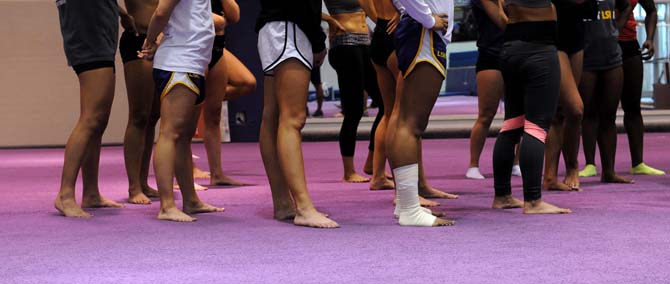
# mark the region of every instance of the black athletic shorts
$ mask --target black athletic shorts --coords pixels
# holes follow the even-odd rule
[[[123,31],[119,44],[119,50],[122,60],[124,64],[134,60],[140,59],[138,56],[138,51],[141,51],[143,45],[146,38],[145,34],[136,35],[136,33],[129,31]]]
[[[377,24],[374,30],[372,37],[370,48],[370,55],[373,62],[378,65],[382,66],[386,66],[388,59],[395,49],[393,39],[393,34],[390,35],[386,32],[388,25],[389,20],[382,19],[378,19]]]
[[[622,60],[624,61],[632,57],[641,55],[640,46],[637,40],[633,40],[635,41],[619,41],[619,44],[621,48],[622,52]]]
[[[499,54],[494,54],[488,50],[479,49],[478,54],[476,65],[476,72],[487,70],[496,70],[501,71],[500,62],[500,58]]]
[[[76,70],[88,69],[84,71],[107,66],[109,62],[114,62],[118,41],[118,33],[119,19],[118,8],[116,0],[57,0],[56,5],[58,10],[64,49],[68,64]],[[103,65],[98,62],[105,62]]]
[[[208,64],[209,69],[213,68],[219,61],[222,57],[225,46],[225,35],[216,35],[213,46],[212,51],[212,56],[209,65]]]

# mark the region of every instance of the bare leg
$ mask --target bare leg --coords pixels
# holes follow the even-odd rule
[[[438,92],[444,78],[430,65],[426,63],[419,63],[408,77],[402,86],[391,117],[387,131],[387,146],[389,162],[394,169],[408,165],[418,164],[420,160],[420,136],[425,131],[431,111],[437,98]],[[437,218],[434,223],[433,226],[453,225],[453,221]]]
[[[570,56],[572,71],[572,77],[574,80],[574,85],[569,86],[572,90],[567,94],[571,94],[566,98],[570,101],[566,104],[572,107],[565,109],[566,114],[563,127],[564,131],[563,148],[563,153],[566,170],[564,181],[566,185],[574,190],[580,190],[578,156],[582,121],[584,114],[584,106],[577,86],[579,86],[582,74],[583,58],[583,50]],[[559,57],[560,60],[560,52]]]
[[[376,71],[378,83],[382,97],[382,102],[384,105],[384,114],[378,125],[375,135],[375,149],[373,153],[372,170],[372,175],[370,183],[370,190],[387,189],[385,188],[391,189],[395,187],[395,184],[391,181],[389,181],[386,172],[386,143],[385,138],[389,119],[392,111],[395,98],[395,90],[396,84],[394,74],[385,66],[380,66],[374,63],[374,67]]]
[[[226,49],[224,49],[224,53],[222,59],[226,65],[226,72],[228,81],[225,93],[225,100],[233,100],[252,93],[256,90],[256,78],[241,61]]]
[[[561,69],[561,91],[559,99],[562,112],[557,112],[547,136],[545,155],[545,169],[544,174],[543,187],[548,190],[555,190],[566,191],[579,190],[579,180],[571,180],[571,186],[558,181],[557,174],[559,162],[560,152],[563,147],[563,134],[564,128],[571,132],[571,140],[574,135],[579,133],[583,114],[583,106],[572,71],[570,59],[566,53],[559,51],[559,58]],[[568,175],[576,175],[578,170],[574,167]],[[569,149],[574,149],[574,145],[570,145]],[[572,155],[576,153],[566,153],[566,155]],[[569,142],[573,143],[574,140]]]
[[[623,68],[618,67],[607,71],[602,71],[601,75],[603,84],[596,94],[596,99],[598,103],[599,126],[597,133],[597,139],[602,165],[602,173],[601,182],[626,183],[632,183],[634,180],[617,175],[614,169],[615,159],[616,153],[617,137],[615,120],[621,94],[621,90],[623,83]]]
[[[194,105],[196,98],[195,94],[184,86],[176,85],[163,99],[161,107],[161,126],[159,139],[155,150],[154,165],[158,187],[160,193],[161,207],[157,219],[182,222],[189,222],[197,220],[178,209],[175,203],[172,189],[173,179],[176,175],[183,197],[185,205],[198,200],[193,187],[190,142],[195,126],[195,118],[197,114]],[[190,209],[186,205],[184,209]]]
[[[102,136],[94,136],[90,141],[81,167],[83,188],[82,202],[81,203],[82,208],[103,208],[107,207],[116,208],[120,208],[124,206],[100,195],[98,183],[99,166],[101,147],[101,142]]]
[[[266,76],[264,84],[264,104],[262,121],[260,131],[259,144],[266,174],[270,184],[272,195],[274,210],[274,218],[280,220],[293,219],[295,216],[295,209],[290,191],[282,174],[278,159],[277,146],[277,134],[279,115],[279,111],[275,94],[274,93],[274,77]]]
[[[158,112],[153,109],[155,93],[153,83],[151,62],[144,60],[134,60],[124,64],[124,72],[128,97],[129,113],[128,122],[124,138],[124,156],[126,172],[128,177],[129,187],[128,191],[129,195],[128,202],[135,204],[150,204],[151,201],[145,192],[149,193],[153,197],[157,197],[157,194],[151,194],[155,191],[148,187],[147,179],[148,175],[148,164],[153,146],[153,135],[155,123],[153,112]]]
[[[598,109],[597,105],[598,103],[595,99],[595,94],[598,83],[599,77],[596,72],[586,71],[582,73],[582,78],[579,85],[579,90],[584,106],[584,115],[582,125],[582,135],[584,155],[587,165],[595,165],[596,131],[598,127]]]
[[[429,185],[427,180],[425,174],[423,163],[422,140],[419,136],[419,193],[420,197],[427,198],[452,199],[458,199],[459,197],[458,195],[445,192],[435,188]]]
[[[75,195],[75,185],[78,174],[88,150],[89,145],[102,136],[108,121],[109,114],[113,100],[115,79],[113,68],[101,68],[79,74],[80,92],[80,116],[66,144],[64,161],[60,189],[54,204],[56,209],[66,217],[87,218],[93,216],[84,211],[77,205]]]
[[[370,178],[365,177],[357,173],[355,169],[354,162],[354,157],[350,157],[342,156],[343,167],[344,171],[343,181],[345,182],[356,183],[360,183],[369,182]]]
[[[301,136],[300,131],[304,125],[306,117],[305,108],[310,74],[308,69],[298,61],[293,58],[285,61],[275,68],[274,92],[270,94],[275,96],[278,108],[278,116],[276,144],[279,170],[282,175],[290,191],[296,206],[296,215],[294,219],[294,225],[322,228],[333,228],[340,227],[337,223],[324,216],[315,209],[311,199],[308,194],[307,189],[301,145]]]
[[[469,168],[477,168],[478,175],[474,174],[466,177],[477,179],[482,179],[484,178],[478,170],[480,157],[483,150],[490,126],[498,109],[500,100],[504,92],[504,82],[500,70],[483,70],[476,74],[478,94],[478,117],[471,131],[470,142],[470,159]]]
[[[227,63],[223,57],[209,71],[208,78],[206,82],[206,95],[202,110],[202,116],[204,124],[203,139],[207,155],[210,172],[210,185],[232,185],[239,186],[244,184],[233,179],[227,176],[223,173],[221,161],[221,128],[220,124],[221,118],[222,102],[226,95],[226,87],[228,84]]]

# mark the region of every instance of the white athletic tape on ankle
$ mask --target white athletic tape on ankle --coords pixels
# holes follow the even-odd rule
[[[393,169],[396,182],[397,198],[397,207],[396,205],[400,225],[407,226],[433,226],[436,217],[426,212],[420,206],[418,191],[418,164],[412,164]]]

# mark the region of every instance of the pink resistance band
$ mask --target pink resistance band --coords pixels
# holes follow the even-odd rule
[[[524,127],[524,124],[525,118],[523,115],[517,117],[511,118],[504,121],[500,131],[501,132],[509,131],[517,129]]]

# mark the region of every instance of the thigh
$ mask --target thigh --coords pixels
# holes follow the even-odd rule
[[[248,84],[252,81],[255,85],[256,80],[254,76],[248,68],[233,54],[226,49],[224,49],[223,59],[226,63],[226,69],[228,73],[228,83],[232,85],[237,86]]]
[[[521,74],[518,69],[519,66],[513,56],[506,55],[501,58],[501,73],[503,77],[505,90],[504,95],[505,120],[523,115],[524,113],[523,86],[525,81],[521,78]]]
[[[637,55],[629,58],[623,62],[623,90],[621,96],[621,100],[624,111],[640,109],[640,103],[642,91],[643,73],[643,69],[641,56]]]
[[[526,58],[523,69],[522,73],[525,80],[523,91],[524,97],[524,110],[526,120],[533,122],[547,131],[555,113],[560,93],[561,74],[560,65],[557,52],[554,50],[544,50]]]
[[[163,98],[161,104],[161,129],[167,129],[182,134],[186,134],[196,127],[196,119],[195,117],[197,108],[195,105],[197,94],[188,88],[182,85],[175,85]]]
[[[78,75],[80,86],[80,110],[83,115],[109,116],[114,98],[115,77],[114,68],[100,68],[84,72]]]
[[[599,106],[600,111],[602,115],[614,118],[618,107],[621,96],[623,83],[623,67],[618,67],[602,72],[602,83],[598,89],[596,100]]]
[[[565,113],[573,113],[580,112],[583,107],[581,99],[575,79],[575,75],[573,73],[574,68],[572,66],[570,58],[565,52],[559,51],[558,54],[560,65],[561,78],[560,83],[560,103]]]
[[[203,106],[203,111],[209,111],[213,109],[220,110],[225,96],[226,87],[228,79],[227,65],[228,63],[225,58],[221,58],[208,72],[206,80],[206,95]]]
[[[576,84],[577,85],[579,85],[582,77],[583,69],[583,64],[584,52],[585,51],[581,50],[573,54],[569,55],[570,62],[572,70],[573,77]]]
[[[129,107],[131,114],[144,113],[148,113],[151,111],[154,104],[154,85],[152,75],[152,63],[145,60],[134,60],[124,64],[124,71]]]
[[[307,100],[309,81],[311,72],[306,66],[296,59],[292,58],[281,63],[275,70],[273,91],[275,96],[280,116],[299,117],[304,117]]]
[[[415,125],[417,125],[423,128],[427,123],[431,112],[433,108],[443,82],[444,78],[440,72],[428,62],[419,62],[412,72],[405,78],[401,88],[401,92],[398,98],[399,113],[398,114],[401,119]]]
[[[343,109],[346,112],[348,108],[362,108],[364,87],[364,74],[363,55],[362,51],[359,47],[351,46],[340,46],[333,49],[331,55],[331,63],[334,66],[337,73],[340,92],[340,97]]]
[[[584,71],[582,74],[578,89],[581,96],[584,106],[584,111],[585,115],[592,115],[594,112],[595,100],[594,102],[596,88],[598,84],[599,74],[595,71]]]
[[[503,96],[505,86],[502,74],[500,70],[492,69],[488,69],[477,72],[476,77],[478,94],[477,92],[478,100],[478,106],[480,115],[489,116],[494,116],[497,111],[501,97]]]

